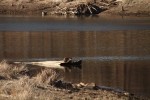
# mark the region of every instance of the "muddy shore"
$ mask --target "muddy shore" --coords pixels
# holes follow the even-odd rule
[[[29,0],[21,1],[23,0],[10,0],[12,1],[6,0],[1,0],[0,3],[0,14],[3,15],[37,15],[41,16],[57,15],[77,15],[75,14],[82,15],[91,15],[98,14],[96,15],[106,14],[123,15],[146,16],[150,16],[150,3],[145,0],[146,2],[137,2],[133,0],[135,2],[128,2],[122,3],[124,2],[114,0],[110,0],[106,2],[105,0],[101,1],[98,1],[94,2],[91,0],[84,2],[86,1],[78,1],[71,0],[73,1],[58,2],[54,2],[45,0],[41,1]]]

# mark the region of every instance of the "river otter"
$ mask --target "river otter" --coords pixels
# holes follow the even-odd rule
[[[68,57],[65,57],[64,59],[64,63],[71,63],[72,62],[72,58]]]
[[[66,57],[64,58],[64,62],[59,64],[62,66],[71,68],[72,67],[76,67],[81,69],[82,60],[74,61],[73,62],[72,58]]]

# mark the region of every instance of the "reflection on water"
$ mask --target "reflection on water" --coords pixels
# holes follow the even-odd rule
[[[150,75],[150,46],[149,48],[150,42],[150,30],[140,31],[116,31],[86,32],[54,32],[56,31],[48,32],[0,32],[0,59],[18,60],[51,59],[61,59],[66,56],[69,57],[73,57],[76,59],[83,59],[83,65],[81,70],[76,68],[70,69],[66,69],[65,77],[64,80],[74,82],[94,82],[100,85],[102,85],[119,88],[129,91],[133,93],[140,94],[148,96],[150,95],[150,85],[149,87],[150,81],[149,77]]]
[[[119,59],[135,59],[135,60],[141,57],[145,56],[146,59],[148,59],[150,54],[150,38],[149,40],[150,35],[150,31],[113,31],[111,32],[0,32],[0,58],[4,59],[5,58],[20,59],[41,58],[61,58],[66,56],[71,57],[105,57],[105,59],[117,59],[117,57],[122,56],[127,56]]]
[[[78,68],[73,68],[72,70],[66,71],[65,76],[65,80],[70,81],[77,83],[81,82],[88,83],[93,82],[99,85],[112,87],[117,88],[124,90],[129,91],[138,95],[143,95],[148,97],[150,94],[150,78],[149,80],[150,72],[150,62],[148,61],[108,61],[101,62],[95,61],[96,62],[90,61],[85,61],[83,64],[82,70],[76,69]]]
[[[51,17],[53,18],[41,17],[5,17],[0,16],[0,31],[22,31],[26,32],[31,31],[99,31],[124,30],[149,30],[150,28],[150,18],[146,17],[147,18],[134,18],[124,18],[120,17],[115,18],[111,16],[112,17],[107,18],[99,17],[90,17],[68,18],[59,18]]]

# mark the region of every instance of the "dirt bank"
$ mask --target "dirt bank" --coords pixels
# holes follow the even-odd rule
[[[137,15],[150,16],[150,2],[147,0],[0,0],[0,14],[19,15],[31,15],[35,14],[38,15],[42,15],[42,12],[44,12],[43,15],[70,15],[88,14],[92,15],[93,14],[105,13],[109,14],[113,14],[130,15]]]
[[[123,0],[121,1],[120,1],[118,6],[114,7],[113,7],[110,9],[106,11],[106,13],[115,14],[123,15],[127,15],[142,16],[150,16],[150,1],[148,0]]]
[[[16,0],[7,1],[1,1],[0,4],[0,14],[9,14],[13,15],[19,14],[24,15],[28,14],[29,15],[35,14],[44,15],[86,15],[97,14],[107,9],[107,3],[99,2],[95,3],[90,1],[89,2],[85,1],[74,1],[59,2],[55,2],[51,0],[49,1],[45,0],[41,1],[43,2],[35,0],[29,1],[24,1],[20,0],[14,1]]]
[[[101,86],[97,86],[96,84],[92,83],[80,83],[76,84],[63,81],[63,73],[65,73],[61,70],[38,66],[32,65],[26,65],[22,63],[18,64],[10,63],[12,62],[2,61],[0,64],[0,99],[5,100],[55,100],[71,100],[69,99],[78,100],[148,100],[148,98],[146,98],[134,95],[124,91],[107,87]]]
[[[27,0],[23,1],[25,0],[4,0],[0,1],[0,14],[5,15],[3,14],[8,15],[36,15],[34,14],[38,15],[37,14],[41,15],[41,12],[45,10],[45,9],[52,8],[52,7],[57,5],[57,3],[53,2],[47,2],[47,3],[43,1],[42,3],[42,1],[38,1],[32,0],[31,1]]]

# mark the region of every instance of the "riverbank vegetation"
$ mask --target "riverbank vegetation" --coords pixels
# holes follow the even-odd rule
[[[5,100],[42,100],[56,100],[54,99],[63,100],[67,100],[71,99],[78,100],[100,100],[98,99],[105,100],[132,100],[148,100],[147,98],[139,97],[124,91],[119,91],[111,88],[99,86],[93,83],[82,83],[82,82],[77,84],[66,82],[63,79],[63,75],[60,70],[49,68],[40,68],[37,66],[29,66],[22,63],[15,64],[15,63],[10,62],[6,61],[2,61],[0,64],[0,99]]]
[[[42,16],[49,15],[91,15],[103,13],[111,14],[132,15],[142,15],[149,16],[150,14],[150,4],[148,0],[142,0],[144,1],[136,0],[131,0],[133,1],[127,0],[0,0],[0,14],[19,15],[36,15],[34,14],[40,15],[44,15]]]

